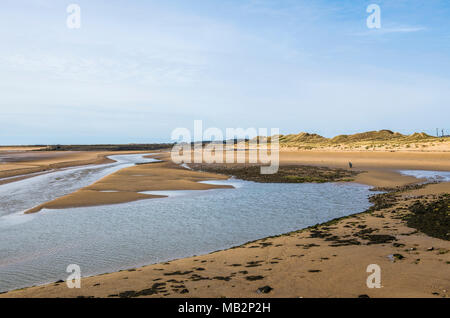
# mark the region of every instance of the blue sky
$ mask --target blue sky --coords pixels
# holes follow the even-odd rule
[[[205,127],[279,128],[283,134],[307,131],[329,136],[368,130],[389,129],[406,133],[417,131],[435,132],[435,128],[450,128],[450,2],[434,0],[423,1],[407,0],[375,1],[343,0],[277,1],[255,0],[207,0],[127,1],[2,0],[0,14],[0,144],[111,143],[170,141],[170,133],[177,127],[193,128],[193,120],[202,119]],[[381,29],[368,29],[366,25],[367,7],[372,2],[381,7]],[[66,7],[75,2],[81,7],[81,29],[68,29]]]

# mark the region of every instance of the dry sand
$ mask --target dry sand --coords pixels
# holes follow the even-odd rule
[[[310,151],[298,151],[280,152],[280,160],[281,164],[309,164],[348,168],[348,162],[352,162],[354,169],[415,169],[438,170],[450,171],[450,152],[391,152],[353,151]]]
[[[68,289],[64,282],[28,288],[0,295],[0,297],[62,297],[93,296],[98,297],[143,295],[153,297],[355,297],[362,295],[373,297],[447,297],[450,289],[449,266],[450,241],[433,238],[409,228],[396,215],[398,209],[419,199],[426,200],[439,193],[449,193],[449,182],[403,193],[396,206],[379,211],[374,214],[364,213],[345,218],[329,226],[322,226],[322,231],[343,240],[353,239],[359,241],[360,245],[346,244],[337,247],[335,242],[311,236],[314,232],[308,229],[273,238],[262,239],[236,248],[115,273],[83,278],[81,289]],[[309,164],[338,167],[347,167],[350,160],[356,169],[368,171],[358,176],[357,182],[378,186],[395,186],[418,182],[416,178],[403,176],[395,172],[396,169],[450,170],[450,153],[348,152],[299,151],[280,153],[280,164]],[[200,180],[217,179],[227,177],[190,171],[178,167],[168,162],[147,164],[121,170],[74,194],[52,201],[55,206],[76,206],[83,202],[93,202],[88,197],[95,198],[94,194],[102,193],[101,203],[110,203],[143,198],[134,196],[142,190],[203,189],[205,185],[195,182]],[[382,289],[369,289],[366,285],[368,264],[379,264],[382,270]],[[379,244],[370,244],[365,240],[355,235],[363,229],[371,229],[375,233],[395,236],[396,241]],[[257,289],[267,285],[274,289],[267,294],[257,293]],[[122,199],[117,194],[98,192],[106,190],[121,191]],[[403,259],[391,258],[395,254],[402,254]],[[417,198],[419,194],[427,197]]]

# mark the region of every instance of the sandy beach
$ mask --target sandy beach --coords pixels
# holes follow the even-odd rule
[[[82,278],[82,289],[70,289],[62,282],[13,291],[0,295],[0,297],[228,297],[357,297],[363,295],[374,297],[447,297],[450,284],[448,273],[450,242],[427,235],[408,226],[401,216],[408,214],[408,207],[417,201],[430,202],[449,192],[450,183],[429,184],[421,189],[413,188],[393,189],[395,198],[390,206],[376,205],[376,210],[371,210],[322,225],[274,237],[262,239],[233,248],[208,254],[97,276]],[[43,208],[59,208],[101,204],[109,204],[151,198],[138,192],[156,190],[196,190],[220,187],[198,183],[198,181],[229,178],[227,176],[188,170],[170,162],[168,152],[154,156],[164,161],[126,168],[114,173],[79,191],[46,203],[29,212],[36,212]],[[450,170],[450,153],[372,152],[291,151],[280,153],[280,166],[302,164],[346,168],[350,160],[356,169],[365,171],[356,176],[356,182],[378,187],[401,187],[421,181],[413,177],[399,174],[398,169]],[[366,267],[374,262],[382,267],[382,289],[368,289],[366,285]],[[90,154],[93,161],[106,154]],[[85,155],[77,154],[81,160],[88,160]],[[119,192],[100,192],[113,190]]]

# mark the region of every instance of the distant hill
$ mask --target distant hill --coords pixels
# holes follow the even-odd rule
[[[330,141],[328,140],[330,139],[324,137],[317,134],[311,134],[304,132],[298,134],[282,135],[279,136],[280,143],[322,143]]]
[[[371,131],[347,135],[339,135],[332,138],[327,138],[319,135],[302,132],[298,134],[280,135],[279,137],[280,145],[290,147],[314,147],[329,146],[333,147],[340,146],[356,146],[378,147],[381,145],[394,145],[398,146],[408,144],[438,141],[442,141],[442,138],[434,137],[422,132],[409,135],[404,135],[400,133],[389,130],[381,130],[377,131]]]

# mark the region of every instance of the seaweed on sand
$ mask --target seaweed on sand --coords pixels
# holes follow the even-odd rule
[[[450,193],[442,195],[432,202],[426,203],[417,201],[409,207],[410,214],[406,215],[403,219],[407,221],[407,225],[420,231],[430,236],[446,240],[450,240]]]
[[[263,183],[313,183],[336,182],[344,182],[353,181],[354,177],[362,171],[345,170],[347,169],[298,165],[286,166],[280,166],[276,174],[260,174],[260,165],[224,165],[210,164],[206,165],[200,164],[189,164],[192,169],[197,170],[221,174],[234,176],[239,179]]]

